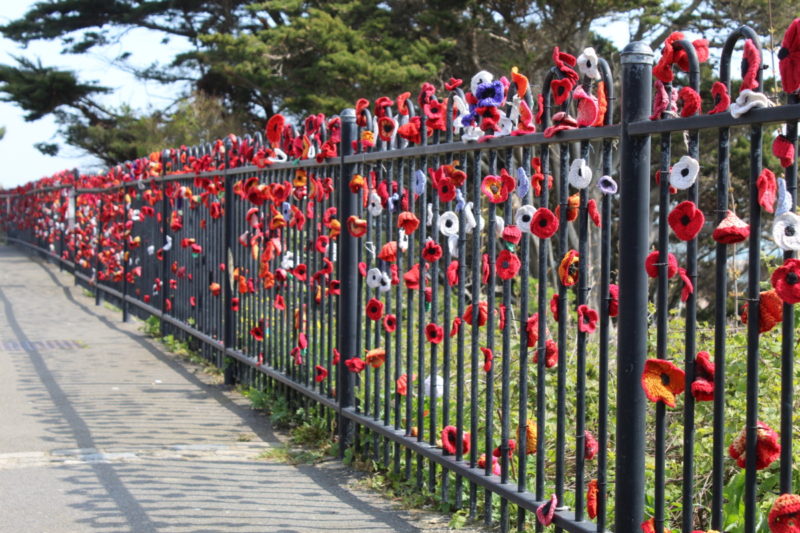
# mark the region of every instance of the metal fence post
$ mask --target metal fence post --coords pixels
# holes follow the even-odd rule
[[[231,147],[230,140],[225,141],[224,169],[225,191],[224,198],[225,202],[224,209],[224,248],[223,261],[226,265],[223,279],[224,301],[223,318],[224,316],[223,345],[224,385],[235,385],[235,379],[233,363],[227,357],[227,349],[233,347],[234,326],[233,321],[235,316],[232,310],[233,286],[232,270],[233,266],[229,260],[232,255],[231,247],[234,240],[233,232],[234,196],[232,178],[228,171],[229,163],[229,154]]]
[[[169,281],[168,283],[169,267],[168,265],[170,250],[162,250],[166,245],[169,234],[170,227],[169,220],[171,216],[171,209],[170,200],[167,195],[167,191],[166,182],[161,182],[160,186],[161,188],[161,239],[162,255],[160,267],[161,293],[160,319],[159,330],[162,337],[167,334],[166,325],[164,318],[166,314],[166,302],[168,295]]]
[[[340,410],[354,405],[354,374],[348,371],[344,361],[359,356],[356,352],[357,320],[358,260],[357,249],[357,239],[346,230],[339,235],[338,266],[338,274],[341,292],[338,300],[337,319],[337,345],[340,355],[337,371],[336,389],[338,406]],[[339,178],[338,219],[344,225],[349,217],[356,214],[356,203],[357,195],[351,192],[348,183],[353,171],[353,164],[346,164],[342,160]],[[353,153],[352,144],[356,137],[356,117],[354,109],[348,108],[341,112],[341,136],[340,151],[342,158]],[[337,422],[339,438],[339,455],[343,458],[345,449],[351,444],[355,432],[349,419],[345,418],[340,411]]]
[[[128,196],[126,187],[123,186],[122,190],[123,202],[123,236],[124,240],[123,244],[122,265],[123,281],[122,300],[121,304],[122,312],[122,318],[123,322],[127,322],[129,318],[128,296],[129,290],[128,276],[129,268],[129,243],[133,230],[133,223],[131,220],[131,229],[129,234],[127,226],[129,217],[129,205],[130,201]]]
[[[100,255],[102,250],[102,217],[105,199],[101,197],[97,214],[96,215],[96,221],[95,225],[97,234],[96,235],[97,239],[95,251],[95,269],[94,276],[95,306],[100,305],[101,299],[101,293],[99,284],[101,267]]]
[[[645,487],[645,422],[646,400],[640,381],[646,356],[648,327],[647,320],[648,285],[644,264],[648,250],[650,174],[650,135],[633,137],[628,134],[629,123],[648,119],[651,100],[653,54],[649,46],[642,42],[629,43],[622,52],[621,109],[620,177],[619,324],[624,325],[619,331],[618,345],[617,435],[615,531],[638,531],[643,518]]]

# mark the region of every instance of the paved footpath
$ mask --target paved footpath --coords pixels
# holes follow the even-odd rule
[[[122,323],[118,312],[94,304],[68,274],[13,247],[0,245],[0,533],[133,532],[276,532],[339,531],[377,532],[446,531],[447,519],[430,513],[398,511],[384,498],[352,487],[354,475],[334,460],[315,466],[294,466],[255,457],[280,443],[264,417],[251,410],[241,396],[216,384],[196,368],[167,354],[140,333],[140,322]]]

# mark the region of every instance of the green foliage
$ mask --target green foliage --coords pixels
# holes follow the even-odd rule
[[[109,93],[111,89],[93,84],[80,83],[74,72],[61,70],[51,67],[44,67],[40,61],[35,62],[23,57],[16,57],[18,66],[0,65],[0,91],[7,94],[2,100],[8,102],[14,102],[27,112],[24,119],[32,121],[54,112],[62,106],[71,106],[84,110],[87,115],[97,117],[95,106],[91,102],[91,97],[98,94]]]
[[[142,328],[144,333],[149,337],[155,338],[160,336],[160,321],[158,317],[151,315],[144,322]]]

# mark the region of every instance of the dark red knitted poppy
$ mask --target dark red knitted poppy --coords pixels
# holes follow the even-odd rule
[[[647,257],[645,263],[645,268],[649,277],[654,278],[658,276],[658,267],[656,264],[659,259],[659,251],[654,249]],[[667,277],[670,278],[674,277],[678,272],[678,265],[677,260],[672,253],[668,253],[668,262]]]
[[[787,168],[794,162],[795,156],[795,148],[794,143],[789,140],[786,136],[781,134],[774,139],[772,146],[773,155],[779,158],[780,164],[783,168]]]
[[[382,301],[376,298],[372,298],[367,302],[366,309],[366,313],[368,317],[372,320],[377,321],[381,319],[383,315],[384,305]]]
[[[320,365],[316,365],[315,368],[315,381],[317,382],[321,382],[327,378],[328,374],[328,372],[326,368]]]
[[[714,114],[726,112],[730,106],[731,100],[726,85],[719,81],[715,81],[711,90],[712,97],[715,104],[713,108],[707,114]]]
[[[558,323],[560,319],[559,312],[559,302],[560,298],[557,292],[551,298],[549,305],[553,319]]]
[[[359,373],[364,370],[366,366],[366,362],[360,358],[354,357],[345,361],[345,365],[349,371],[355,373]]]
[[[427,340],[433,344],[437,344],[441,343],[444,337],[443,328],[435,323],[428,323],[425,328],[425,332]]]
[[[773,273],[771,277],[771,283],[773,287],[782,301],[790,305],[800,303],[800,260],[794,258],[790,258],[785,261],[782,266],[778,267]]]
[[[685,201],[678,204],[668,215],[668,222],[678,238],[683,241],[689,241],[695,238],[702,228],[705,221],[704,213],[691,201]]]
[[[422,251],[422,255],[424,260],[431,263],[437,261],[441,258],[442,254],[442,250],[441,246],[432,240],[428,240],[425,244]]]
[[[498,255],[496,261],[496,271],[499,277],[504,280],[509,280],[516,276],[522,264],[516,254],[507,250],[502,250]]]
[[[391,333],[395,331],[397,326],[397,320],[395,314],[387,314],[383,320],[383,324],[384,328],[387,333]]]
[[[608,309],[609,317],[614,317],[618,316],[619,310],[619,289],[618,285],[614,284],[609,284],[609,296]]]
[[[449,455],[454,455],[458,452],[457,447],[460,448],[460,452],[464,454],[468,453],[470,448],[470,434],[467,432],[462,432],[462,441],[460,447],[457,440],[458,430],[455,426],[447,426],[443,428],[441,436],[442,444],[444,452]]]
[[[696,401],[713,401],[714,395],[714,387],[715,367],[714,363],[710,360],[710,354],[706,351],[701,351],[697,353],[695,361],[695,378],[691,385],[691,392]]]
[[[683,103],[683,105],[680,113],[681,117],[689,117],[695,115],[700,110],[701,102],[700,95],[691,87],[686,86],[681,88],[678,94],[680,99]]]
[[[595,199],[590,199],[587,203],[587,207],[589,216],[593,223],[596,227],[601,228],[602,224],[601,217],[597,207],[597,203]]]
[[[458,275],[459,264],[458,260],[453,260],[448,266],[446,272],[447,281],[449,286],[452,287],[458,284],[459,280],[459,273]]]
[[[483,354],[484,358],[483,371],[487,372],[491,371],[493,363],[493,354],[492,350],[486,347],[481,347],[480,349]]]
[[[552,211],[549,208],[543,207],[538,209],[537,209],[532,218],[530,229],[533,234],[540,238],[544,239],[552,237],[558,229],[559,225],[558,219]]]
[[[775,175],[771,170],[765,167],[762,170],[757,180],[758,198],[759,205],[767,212],[774,213],[775,202],[777,198],[777,183]]]
[[[586,430],[584,432],[584,460],[590,460],[594,459],[599,450],[599,446],[598,442],[594,436],[590,431]]]
[[[597,311],[585,305],[580,305],[577,310],[578,316],[578,328],[580,332],[587,333],[592,333],[596,330],[597,321],[599,317]]]

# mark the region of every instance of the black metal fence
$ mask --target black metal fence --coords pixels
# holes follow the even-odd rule
[[[514,72],[511,84],[477,75],[467,95],[453,82],[446,100],[424,85],[415,105],[404,98],[357,106],[332,119],[310,116],[297,131],[274,118],[263,135],[230,138],[205,147],[173,150],[115,168],[99,177],[67,173],[14,192],[4,211],[9,240],[43,252],[124,310],[160,318],[163,330],[192,338],[225,372],[225,382],[277,387],[292,399],[326,411],[343,450],[351,445],[387,470],[474,517],[509,527],[582,531],[696,530],[777,531],[800,515],[793,491],[794,336],[795,230],[796,163],[793,157],[800,109],[793,94],[783,107],[765,106],[758,36],[743,26],[724,45],[712,114],[700,115],[700,44],[671,38],[655,70],[650,48],[634,42],[621,53],[619,121],[611,68],[588,51],[577,60],[559,53],[536,106],[527,81]],[[763,172],[764,124],[786,124],[774,152],[783,155],[783,179]],[[737,43],[744,43],[741,94],[729,110],[731,56]],[[733,162],[750,174],[731,177],[731,153],[738,157],[743,142],[750,160]],[[765,240],[764,212],[771,213],[776,249]],[[748,306],[746,339],[740,325],[738,299]],[[672,67],[685,71],[687,89],[678,90]],[[765,273],[787,259],[772,277],[773,290],[764,290]],[[740,294],[738,273],[747,271],[746,294]],[[539,110],[541,133],[533,133],[534,109]],[[731,215],[748,210],[749,225]],[[731,405],[746,407],[746,415],[731,414]],[[670,410],[678,394],[684,412]],[[712,409],[695,403],[713,399]]]

